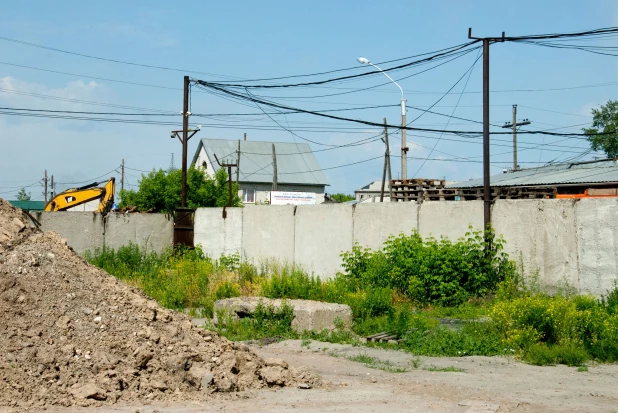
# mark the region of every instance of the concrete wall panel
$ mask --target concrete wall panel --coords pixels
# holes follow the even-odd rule
[[[540,277],[539,281],[551,290],[561,286],[567,285],[578,288],[577,252],[577,242],[574,200],[537,200],[497,200],[492,210],[492,221],[497,235],[501,235],[506,239],[505,251],[509,254],[511,259],[523,264],[524,273],[528,276],[538,271]]]
[[[141,249],[144,249],[149,252],[154,251],[159,252],[172,247],[173,241],[173,220],[169,215],[163,214],[130,214],[112,213],[107,216],[104,241],[106,247],[117,249],[130,243],[139,245]]]
[[[218,259],[222,254],[229,255],[241,252],[242,242],[243,208],[226,208],[227,216],[224,220],[222,214],[224,208],[198,208],[195,213],[194,232],[194,244],[202,246],[204,253],[213,258]]]
[[[475,230],[479,230],[483,228],[483,201],[424,201],[419,208],[419,232],[424,238],[430,236],[437,238],[444,236],[454,241],[463,236],[469,231],[471,225]]]
[[[403,232],[409,235],[413,230],[417,230],[418,220],[418,210],[419,206],[414,202],[406,202],[396,203],[386,202],[384,203],[368,203],[356,205],[353,216],[354,232],[354,242],[358,242],[360,246],[376,249],[382,248],[385,240],[391,235],[397,236]]]
[[[577,232],[579,263],[579,282],[580,292],[598,295],[607,294],[608,290],[613,289],[615,283],[618,279],[618,199],[582,199],[575,206],[577,225]]]
[[[294,263],[295,207],[286,205],[279,206],[257,205],[255,206],[245,206],[243,211],[242,244],[243,255],[253,263],[263,259],[274,258],[281,262]]]
[[[323,278],[332,278],[340,268],[341,260],[340,253],[351,250],[353,243],[353,232],[352,205],[324,204],[321,205],[297,206],[295,220],[295,262],[308,271],[316,274]]]
[[[40,223],[43,231],[53,231],[59,234],[63,238],[67,240],[68,245],[74,249],[77,253],[82,254],[88,250],[93,251],[104,246],[104,225],[101,215],[97,213],[87,212],[40,212],[36,213],[37,219]]]

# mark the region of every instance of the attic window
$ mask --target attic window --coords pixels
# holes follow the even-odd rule
[[[202,167],[205,172],[207,169],[207,162],[205,161],[202,162]]]

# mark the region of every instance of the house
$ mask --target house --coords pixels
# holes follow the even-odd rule
[[[493,197],[517,199],[528,198],[575,198],[598,197],[614,197],[618,195],[618,162],[614,159],[554,164],[533,168],[520,169],[515,171],[507,170],[501,174],[490,176],[490,182]],[[445,189],[458,190],[458,199],[473,199],[482,196],[483,178],[446,185]]]
[[[355,191],[355,199],[360,202],[366,201],[372,198],[377,197],[378,201],[381,194],[381,190],[382,180],[376,180],[361,188]],[[385,190],[384,188],[385,197],[389,197],[390,188],[388,180],[385,184]]]
[[[288,196],[297,200],[289,202],[323,203],[325,198],[325,187],[329,184],[316,158],[309,145],[300,143],[212,139],[202,139],[199,144],[194,156],[192,164],[197,168],[203,170],[206,174],[213,175],[221,168],[218,162],[237,163],[239,150],[240,151],[239,168],[232,168],[232,179],[238,182],[240,188],[239,193],[244,204],[270,203],[274,172],[273,165],[273,144],[276,154],[277,176],[277,191],[282,192],[303,193]]]

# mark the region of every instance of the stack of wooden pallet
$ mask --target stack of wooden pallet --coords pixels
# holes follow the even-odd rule
[[[392,195],[391,202],[400,202],[415,201],[419,202],[432,199],[443,200],[453,197],[454,190],[444,189],[446,181],[437,179],[428,179],[416,178],[418,179],[394,180],[391,181]]]

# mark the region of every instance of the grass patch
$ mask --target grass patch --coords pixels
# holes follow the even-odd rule
[[[409,371],[405,368],[394,365],[388,360],[382,360],[375,357],[370,356],[366,353],[356,354],[358,355],[348,356],[344,357],[348,360],[365,364],[368,368],[383,370],[392,373],[402,373]]]
[[[432,372],[462,372],[466,371],[464,369],[453,366],[443,367],[432,366],[434,365],[426,367],[426,368],[422,369],[424,370]]]
[[[577,371],[580,372],[588,372],[588,366],[584,365],[580,365],[582,366],[578,366]]]

